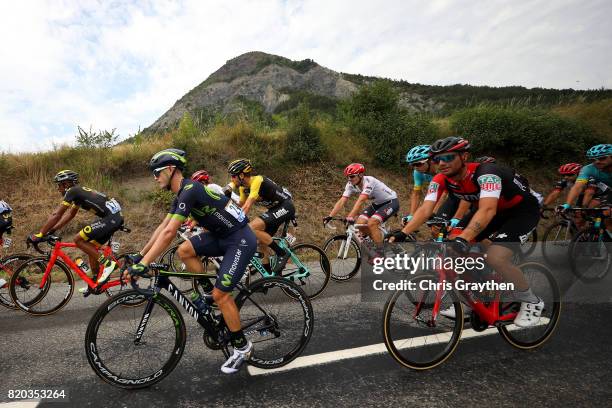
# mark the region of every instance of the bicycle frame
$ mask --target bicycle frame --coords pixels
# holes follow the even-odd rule
[[[360,245],[365,241],[362,239],[360,231],[357,229],[360,227],[367,227],[367,224],[354,224],[352,225],[348,225],[346,229],[346,233],[347,239],[341,243],[338,253],[338,259],[346,259],[350,246],[350,241],[353,240]],[[379,229],[382,233],[384,238],[388,232],[384,223],[381,224],[379,224]]]

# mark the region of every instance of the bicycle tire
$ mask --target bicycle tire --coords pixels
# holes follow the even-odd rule
[[[420,315],[424,312],[433,310],[436,291],[419,289],[419,281],[439,282],[437,276],[426,274],[409,279],[416,284],[416,290],[398,290],[390,295],[384,306],[382,330],[385,345],[392,358],[403,366],[417,370],[431,369],[447,360],[454,352],[459,342],[463,329],[463,308],[455,291],[447,291],[442,299],[446,298],[446,303],[441,303],[440,311],[452,306],[456,315],[462,317],[453,319],[437,314],[436,327],[431,327],[427,319],[422,319]],[[424,334],[423,329],[438,329],[446,327],[447,331],[439,334]],[[415,313],[405,313],[399,304],[401,300],[406,302],[406,309],[410,307],[415,308]],[[419,358],[419,354],[423,354],[437,344],[442,346],[440,350],[423,356]],[[397,319],[393,317],[395,310],[399,310]],[[417,351],[412,355],[408,355],[412,350]],[[443,337],[448,337],[448,342],[444,341]],[[417,315],[416,308],[420,309]]]
[[[186,344],[186,325],[180,312],[170,299],[159,293],[152,297],[146,297],[134,290],[129,290],[107,300],[98,308],[88,323],[85,338],[85,349],[88,362],[96,374],[107,383],[125,389],[136,389],[148,387],[160,381],[170,374],[181,359]],[[133,374],[132,371],[140,370],[152,362],[157,363],[159,359],[148,356],[155,351],[165,352],[159,347],[148,347],[148,342],[163,340],[159,328],[163,323],[165,327],[164,334],[175,337],[172,346],[167,353],[167,360],[162,362],[144,374]],[[153,301],[151,312],[147,317],[147,326],[141,334],[146,342],[135,345],[135,337],[146,306]],[[125,303],[131,304],[140,303],[141,307],[117,307]],[[118,369],[116,365],[126,362],[127,369],[123,368]],[[105,340],[111,340],[111,346],[105,346]],[[150,328],[157,328],[156,332],[152,333]],[[148,354],[138,362],[133,361],[144,356]],[[127,329],[121,330],[119,326]],[[128,348],[131,352],[126,352]],[[122,347],[117,346],[121,343]]]
[[[240,311],[241,325],[246,337],[254,344],[254,351],[249,362],[252,366],[264,369],[270,369],[280,367],[289,363],[299,356],[308,343],[312,335],[314,327],[314,315],[311,302],[301,288],[286,279],[274,277],[254,281],[248,288],[248,292],[242,289],[235,298],[236,304]],[[291,292],[293,296],[286,296],[287,291]]]
[[[169,264],[172,271],[178,273],[185,273],[185,264],[181,260],[176,254],[176,252],[181,243],[179,243],[171,247],[164,252],[160,258],[160,262]],[[194,289],[193,283],[191,277],[185,278],[178,276],[170,276],[168,277],[171,281],[182,293],[187,295],[191,293]]]
[[[577,232],[577,230],[573,224],[565,220],[560,220],[546,228],[542,238],[541,249],[543,257],[546,263],[551,266],[560,266],[566,262],[566,257],[571,239]],[[555,254],[554,248],[562,248],[563,254]],[[559,240],[560,237],[565,238],[568,236],[568,231],[570,240]]]
[[[330,264],[326,253],[319,247],[313,244],[307,243],[301,243],[291,247],[291,250],[303,264],[306,263],[310,273],[309,277],[294,280],[292,274],[300,272],[299,268],[290,257],[282,273],[282,277],[290,280],[303,289],[309,299],[313,299],[320,295],[325,289],[329,283],[331,272]],[[247,279],[251,277],[247,269],[246,275],[248,273]],[[291,292],[287,292],[288,296],[292,296]]]
[[[599,240],[599,234],[595,234],[592,230],[587,229],[575,235],[570,244],[568,255],[571,270],[574,275],[584,283],[592,283],[597,282],[606,277],[612,267],[611,243]],[[604,261],[598,263],[594,273],[590,273],[591,268],[599,260]]]
[[[361,250],[358,243],[351,238],[349,251],[346,259],[340,259],[338,255],[341,245],[340,241],[346,241],[348,235],[344,234],[339,234],[328,239],[323,246],[323,250],[328,257],[330,262],[331,270],[330,278],[337,282],[344,282],[349,280],[355,276],[358,272],[361,264]],[[355,252],[354,262],[350,261],[353,258],[347,257],[353,251]]]
[[[540,317],[540,320],[545,319],[544,324],[526,328],[520,328],[514,325],[506,325],[498,327],[498,331],[505,340],[513,346],[520,349],[527,350],[537,348],[547,341],[553,333],[558,323],[561,309],[561,295],[559,287],[550,270],[544,265],[534,262],[530,262],[517,266],[521,269],[534,293],[544,301],[544,308],[542,315],[547,311],[549,316]],[[534,271],[541,274],[540,280],[530,279],[529,270]],[[548,293],[543,293],[546,288]],[[522,338],[518,335],[523,334]],[[500,310],[502,305],[500,302]]]
[[[35,257],[23,263],[15,272],[11,278],[10,285],[10,291],[11,297],[16,306],[23,311],[31,315],[38,316],[43,316],[55,313],[62,309],[70,300],[74,291],[74,278],[71,273],[69,268],[61,261],[57,258],[43,289],[36,284],[41,282],[48,263],[48,257]],[[19,281],[24,277],[29,280],[32,286],[27,290],[20,290]]]
[[[24,253],[19,253],[17,254],[13,254],[0,259],[0,277],[6,281],[6,284],[0,288],[0,305],[12,310],[19,309],[14,303],[10,295],[10,280],[13,273],[23,262],[33,258],[32,255]]]

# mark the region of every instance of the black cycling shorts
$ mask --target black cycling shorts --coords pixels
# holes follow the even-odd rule
[[[370,218],[375,218],[379,220],[383,223],[399,211],[399,200],[396,198],[377,205],[372,204],[364,209],[361,215]]]
[[[537,201],[534,199],[519,205],[516,207],[496,214],[484,230],[476,237],[476,241],[481,241],[487,238],[496,244],[502,245],[514,250],[518,249],[519,245],[527,241],[530,233],[536,228],[540,218],[540,210]]]
[[[209,232],[205,232],[192,237],[189,239],[198,257],[205,256],[223,257],[217,276],[215,287],[224,292],[230,292],[241,279],[250,261],[256,252],[257,246],[257,240],[255,235],[248,225],[221,239]]]
[[[12,213],[10,212],[5,212],[0,215],[0,236],[9,230],[12,226]]]
[[[91,224],[84,227],[78,234],[85,240],[97,245],[104,245],[110,239],[114,232],[120,229],[124,222],[121,212],[109,215],[103,218],[101,218]]]
[[[286,200],[271,208],[259,216],[264,221],[265,227],[264,231],[272,236],[276,233],[279,227],[287,221],[289,221],[295,217],[295,208],[292,200]]]

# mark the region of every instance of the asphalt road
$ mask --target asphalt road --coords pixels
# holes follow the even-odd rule
[[[499,406],[609,406],[612,401],[610,378],[612,371],[612,304],[611,273],[604,282],[589,288],[578,289],[569,282],[561,284],[571,294],[598,291],[598,301],[585,303],[577,296],[570,297],[575,302],[563,304],[560,323],[551,339],[540,349],[529,351],[515,350],[497,334],[464,340],[450,359],[433,370],[418,372],[402,368],[387,353],[375,354],[265,375],[251,375],[246,368],[234,376],[223,375],[219,369],[224,359],[220,352],[208,350],[203,343],[200,329],[193,320],[188,320],[188,338],[185,354],[176,369],[165,380],[146,390],[128,391],[112,387],[98,378],[87,363],[84,350],[84,333],[89,319],[106,297],[100,296],[83,299],[76,293],[67,307],[55,315],[38,318],[0,308],[0,405],[10,402],[8,391],[14,389],[64,389],[68,395],[68,401],[48,405],[138,407],[164,406],[183,407],[210,406],[248,406],[261,405],[273,407],[364,406],[450,406],[483,404]],[[382,343],[381,326],[383,302],[361,302],[359,276],[343,284],[332,282],[322,297],[313,301],[315,316],[315,332],[303,355],[313,355]]]

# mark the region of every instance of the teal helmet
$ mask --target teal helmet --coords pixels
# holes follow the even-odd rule
[[[586,155],[588,159],[593,159],[606,156],[612,156],[612,144],[599,144],[592,147],[587,151]]]
[[[430,150],[430,145],[417,145],[409,150],[406,155],[406,162],[410,164],[428,159]]]

